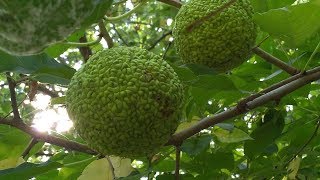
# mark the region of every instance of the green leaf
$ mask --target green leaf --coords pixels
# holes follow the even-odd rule
[[[181,147],[181,151],[186,152],[188,154],[193,156],[198,154],[209,148],[210,144],[211,140],[212,142],[212,137],[209,135],[205,135],[198,137],[194,137],[186,140],[184,141]]]
[[[275,139],[279,137],[284,127],[284,117],[283,112],[272,109],[265,114],[263,121],[261,125],[255,129],[253,131],[250,135],[254,140],[250,141],[245,141],[244,147],[244,151],[245,155],[251,159],[255,158],[254,157],[259,155],[265,151],[267,147],[275,141]]]
[[[248,134],[243,131],[239,129],[234,127],[232,130],[228,130],[221,128],[215,128],[212,132],[217,138],[220,142],[225,143],[234,143],[243,141],[248,140],[253,140]]]
[[[0,72],[10,71],[13,72],[27,74],[31,74],[35,79],[45,83],[49,83],[67,85],[75,72],[75,69],[69,67],[69,66],[59,63],[52,58],[45,54],[42,54],[30,56],[13,56],[0,51],[0,62],[1,60]]]
[[[320,5],[320,0],[315,0],[310,2],[288,7],[276,9],[273,9],[267,12],[263,13],[259,13],[255,14],[254,19],[259,26],[262,30],[267,32],[271,35],[275,37],[279,38],[285,41],[288,45],[292,47],[296,47],[302,45],[303,43],[320,29],[320,22],[319,24],[320,15],[319,11]]]
[[[175,166],[176,162],[173,158],[169,157],[167,158],[166,158],[158,163],[152,168],[154,171],[158,171],[167,172],[173,171],[175,170]]]
[[[283,7],[290,5],[296,1],[297,0],[280,0],[282,1],[276,0],[263,0],[265,1],[257,0],[251,0],[251,2],[255,10],[255,12],[260,12],[269,11],[267,10]]]
[[[181,66],[177,66],[173,64],[170,64],[171,66],[177,74],[178,75],[180,80],[183,82],[190,82],[196,79],[197,77],[191,70],[186,67]]]
[[[62,97],[51,98],[50,103],[52,105],[61,104],[65,104],[66,98],[66,96],[60,96]]]
[[[8,126],[4,125],[0,125],[0,160],[5,159],[12,157],[15,158],[20,157],[25,148],[27,147],[31,139],[31,137],[27,134],[23,132],[18,129]]]
[[[112,170],[110,165],[107,159],[105,158],[101,158],[103,159],[96,160],[89,164],[84,170],[78,180],[89,180],[87,179],[96,180],[102,180],[100,179],[108,180],[112,180],[114,179]]]
[[[181,163],[181,168],[189,170],[189,172],[197,172],[197,174],[201,173],[199,174],[210,176],[213,172],[213,174],[221,169],[228,169],[230,170],[234,168],[234,160],[233,153],[229,151],[223,152],[213,152],[213,153],[204,151],[196,156],[190,161],[187,162],[183,161]]]
[[[23,158],[21,157],[12,157],[2,160],[0,160],[0,170],[12,168],[14,168],[19,165],[25,162]]]
[[[129,175],[133,170],[133,167],[131,165],[131,159],[118,157],[116,156],[109,156],[111,162],[114,169],[115,176],[118,178],[121,177],[125,177]]]
[[[21,179],[28,179],[40,174],[47,172],[51,170],[56,169],[62,166],[62,164],[55,162],[45,162],[47,163],[38,164],[28,163],[24,163],[15,168],[14,168],[3,170],[0,171],[0,179],[12,180]]]
[[[53,159],[51,160],[56,159],[57,163],[58,162],[64,165],[63,166],[59,171],[59,173],[57,179],[75,179],[79,177],[86,166],[96,159],[94,158],[90,155],[82,153],[69,153],[71,154],[66,154],[66,156],[62,156],[63,158],[63,160],[58,161],[56,158],[58,157],[52,158]]]
[[[192,86],[195,87],[211,90],[223,91],[230,90],[237,90],[237,89],[233,83],[227,76],[223,75],[200,75],[196,81],[192,83]]]

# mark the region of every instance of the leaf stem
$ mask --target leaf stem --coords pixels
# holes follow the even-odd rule
[[[278,67],[286,72],[291,75],[294,75],[300,72],[299,70],[285,63],[279,59],[273,56],[259,47],[254,47],[252,50],[254,53],[268,62]]]
[[[316,127],[312,135],[311,136],[303,146],[291,157],[293,158],[289,158],[291,159],[285,163],[285,167],[286,166],[298,156],[305,148],[314,138],[316,136],[320,126],[320,120],[318,120],[317,123]]]
[[[97,157],[93,156],[94,157],[90,157],[90,158],[79,161],[66,164],[63,165],[63,167],[68,167],[76,165],[86,163],[84,162],[90,161],[94,159],[97,159]]]
[[[318,51],[320,47],[320,40],[313,52],[305,65],[304,70],[306,70],[308,64],[310,63],[314,56]]]
[[[147,0],[140,0],[142,1],[138,3],[134,8],[127,12],[121,15],[114,17],[109,17],[105,16],[104,19],[107,21],[112,22],[116,22],[121,20],[127,17],[136,12],[137,12],[137,11],[141,6],[142,8],[142,5],[146,4]]]
[[[38,143],[38,141],[34,138],[33,137],[24,151],[21,156],[24,158],[28,155],[30,151],[34,146],[34,145]]]
[[[102,37],[100,34],[97,39],[91,42],[82,43],[80,42],[62,42],[62,44],[71,46],[76,47],[80,47],[91,46],[97,44],[101,41]]]

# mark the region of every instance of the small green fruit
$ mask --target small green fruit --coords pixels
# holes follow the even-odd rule
[[[175,132],[181,117],[183,102],[183,87],[176,74],[169,64],[160,57],[148,51],[135,47],[118,47],[104,50],[92,56],[88,62],[73,76],[66,95],[66,102],[68,114],[73,121],[76,129],[79,134],[88,144],[92,148],[103,154],[114,155],[131,158],[149,155],[158,151],[160,147],[166,143],[171,135]]]
[[[177,52],[181,57],[184,63],[194,63],[204,65],[212,68],[218,72],[226,72],[238,66],[251,57],[251,49],[254,45],[257,34],[257,27],[252,19],[253,13],[253,9],[249,0],[238,0],[232,5],[220,12],[217,10],[230,1],[228,0],[192,0],[182,6],[177,15],[175,21],[175,26],[173,30],[173,34],[175,45]],[[209,15],[216,11],[218,13],[212,16]]]

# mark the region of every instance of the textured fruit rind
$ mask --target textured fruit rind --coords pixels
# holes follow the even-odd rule
[[[175,41],[175,45],[177,52],[181,57],[184,63],[193,63],[205,65],[214,69],[218,72],[225,72],[238,66],[251,56],[251,49],[254,45],[257,34],[257,27],[252,20],[253,10],[249,0],[238,0],[232,5],[221,12],[203,21],[199,19],[206,17],[211,13],[222,7],[226,3],[230,0],[191,0],[191,1],[183,5],[179,11],[175,20],[175,26],[173,30],[173,34]],[[193,24],[200,20],[200,23],[189,30],[188,27]]]
[[[39,53],[49,45],[65,39],[69,35],[79,28],[85,27],[103,17],[113,0],[2,0],[0,3],[0,49],[8,53],[15,55],[30,55]]]
[[[184,94],[182,85],[172,67],[158,56],[145,50],[135,47],[118,47],[104,50],[92,56],[88,62],[73,76],[66,95],[66,100],[67,110],[70,117],[74,122],[75,127],[80,136],[87,142],[89,146],[103,154],[110,154],[129,158],[149,155],[157,151],[169,138],[175,131],[178,125],[182,111],[183,95]]]

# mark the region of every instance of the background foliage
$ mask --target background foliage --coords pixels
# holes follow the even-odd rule
[[[185,140],[181,146],[180,167],[180,179],[317,179],[320,175],[320,137],[318,133],[320,109],[320,92],[319,81],[315,81],[288,95],[241,115],[228,119],[212,127],[208,128]],[[183,65],[175,51],[171,31],[174,25],[174,18],[178,11],[177,8],[158,1],[149,1],[130,16],[116,21],[106,21],[105,24],[115,46],[139,46],[160,55],[172,65],[187,88],[187,102],[184,116],[177,131],[190,127],[201,119],[226,110],[236,105],[242,99],[289,77],[289,74],[258,56],[254,56],[239,67],[226,74],[218,74],[207,68],[195,65]],[[175,179],[174,172],[177,166],[175,146],[166,146],[151,159],[143,159],[131,160],[114,157],[98,159],[90,153],[73,151],[71,146],[62,147],[32,140],[35,135],[1,123],[0,129],[0,179],[24,179],[33,178],[42,180],[49,179],[110,179],[114,176],[124,179],[154,178],[159,179]],[[27,125],[32,125],[37,109],[28,102],[34,100],[35,94],[45,94],[51,97],[51,109],[62,108],[63,96],[71,77],[79,66],[87,60],[79,48],[58,44],[49,47],[40,55],[19,57],[0,52],[0,118],[4,119],[12,117],[12,103],[7,78],[10,74],[16,84],[16,92],[20,115]],[[267,52],[299,70],[307,70],[319,66],[320,54],[316,48],[320,40],[320,1],[271,0],[267,1],[252,0],[256,12],[254,19],[260,28],[257,44]],[[116,0],[106,16],[113,17],[125,13],[140,2]],[[99,33],[96,23],[85,30],[79,30],[68,37],[68,41],[77,41],[85,35],[87,41],[94,41]],[[72,129],[61,134],[55,132],[54,127],[49,134],[64,139],[84,143]],[[103,39],[101,42],[89,47],[93,54],[108,46]],[[111,172],[110,161],[115,171]]]

